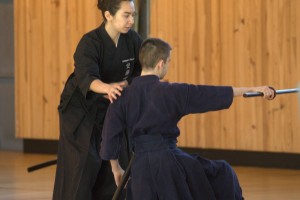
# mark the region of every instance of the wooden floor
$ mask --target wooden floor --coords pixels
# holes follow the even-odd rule
[[[51,160],[56,158],[55,155],[48,155],[26,154],[14,152],[0,152],[0,200],[51,200],[55,170],[56,165],[30,173],[27,172],[27,167],[39,163]],[[243,167],[233,167],[236,171],[243,189],[244,196],[246,200],[300,200],[300,170],[286,170],[261,168]]]

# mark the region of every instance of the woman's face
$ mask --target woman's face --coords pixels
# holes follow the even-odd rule
[[[112,28],[116,31],[120,33],[127,33],[132,27],[134,23],[134,20],[135,10],[133,1],[122,1],[119,9],[114,16],[110,15],[109,16],[107,19],[107,22],[110,23],[111,27]]]

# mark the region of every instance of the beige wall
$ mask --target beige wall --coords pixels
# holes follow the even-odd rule
[[[22,139],[15,139],[15,124],[14,95],[14,50],[13,46],[14,42],[13,15],[13,0],[0,0],[0,150],[21,150],[23,146]]]
[[[163,38],[173,45],[173,53],[172,63],[168,77],[168,81],[186,82],[198,84],[231,85],[238,86],[271,85],[279,89],[296,87],[300,77],[299,61],[300,57],[300,17],[300,1],[295,0],[151,0],[150,35]],[[15,8],[16,100],[17,137],[27,138],[58,139],[58,124],[57,107],[60,93],[62,89],[66,78],[73,69],[73,61],[72,56],[78,41],[83,33],[97,26],[100,22],[100,13],[96,8],[96,0],[77,1],[71,0],[25,0],[15,0]],[[245,99],[236,97],[234,104],[230,110],[186,117],[180,124],[182,135],[179,142],[181,146],[246,150],[300,153],[300,127],[297,100],[297,94],[280,95],[272,102],[265,101],[260,98]]]

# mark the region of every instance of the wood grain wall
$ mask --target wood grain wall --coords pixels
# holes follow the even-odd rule
[[[262,85],[271,85],[278,89],[295,87],[300,80],[299,60],[300,56],[300,14],[296,11],[300,10],[300,1],[295,0],[151,0],[150,36],[163,38],[173,46],[172,62],[167,79],[171,81],[203,84],[245,86]],[[73,61],[72,56],[76,46],[82,34],[95,27],[100,23],[100,13],[96,8],[96,0],[14,0],[15,12],[16,116],[16,123],[17,136],[24,138],[58,139],[58,122],[57,107],[61,90],[68,75],[73,69]],[[250,99],[236,98],[232,107],[228,110],[200,115],[186,116],[179,125],[182,131],[179,141],[180,146],[262,151],[300,153],[300,120],[297,102],[297,94],[280,95],[273,101],[265,101],[260,98]]]
[[[58,114],[57,109],[59,102],[59,97],[68,76],[73,70],[73,54],[79,40],[84,33],[96,27],[101,22],[101,14],[97,9],[97,0],[14,0],[15,24],[15,49],[16,85],[16,133],[17,137],[25,138],[48,139],[57,139],[59,134]]]
[[[151,19],[150,36],[159,37],[168,41],[173,47],[171,66],[167,77],[168,81],[175,81],[202,84],[244,86],[271,85],[278,89],[289,88],[294,88],[300,80],[300,12],[300,1],[296,0],[189,0],[185,1],[175,0],[151,0]],[[201,115],[194,115],[186,117],[180,124],[182,132],[179,142],[181,146],[212,148],[284,152],[295,152],[300,153],[300,121],[296,94],[290,94],[279,96],[273,101],[266,101],[260,98],[250,99],[236,98],[233,105],[229,110]]]

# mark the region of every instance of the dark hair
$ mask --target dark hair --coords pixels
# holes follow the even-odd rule
[[[162,59],[165,63],[170,55],[170,52],[172,49],[170,45],[166,42],[160,39],[156,38],[148,38],[142,43],[139,54],[139,59],[141,64],[143,68],[154,68],[159,61],[160,60]]]
[[[131,2],[134,0],[98,0],[98,2],[97,6],[99,10],[101,10],[104,22],[105,21],[106,21],[105,15],[105,11],[109,11],[109,12],[113,17],[120,8],[120,5],[122,1],[127,1]]]

